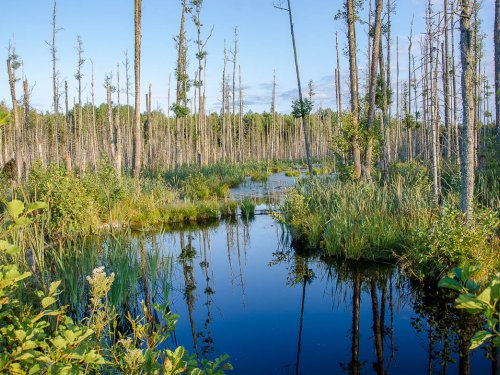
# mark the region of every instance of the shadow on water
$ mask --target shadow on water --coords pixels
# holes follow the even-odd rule
[[[70,304],[76,315],[87,300],[84,278],[94,266],[103,265],[118,276],[110,297],[122,317],[129,313],[134,317],[145,311],[149,319],[159,319],[152,307],[160,303],[180,316],[172,343],[184,345],[201,359],[229,353],[237,374],[315,374],[324,373],[369,374],[498,374],[498,362],[491,360],[493,350],[483,348],[470,352],[468,348],[470,337],[484,323],[480,318],[462,313],[454,309],[451,296],[448,291],[415,284],[406,279],[393,264],[324,259],[318,255],[293,246],[285,228],[268,216],[262,214],[249,221],[237,218],[202,227],[185,227],[177,231],[166,230],[158,234],[117,236],[87,244],[87,263],[77,266],[73,258],[63,259],[55,269],[69,290],[62,298]],[[72,274],[61,272],[71,266],[79,270]]]

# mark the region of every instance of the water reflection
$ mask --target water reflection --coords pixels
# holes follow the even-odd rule
[[[498,374],[498,355],[490,348],[468,351],[470,336],[483,324],[480,318],[462,313],[454,308],[447,291],[414,284],[402,276],[394,264],[351,262],[327,259],[291,246],[287,231],[267,215],[261,215],[250,221],[235,219],[207,227],[186,227],[180,231],[135,237],[120,250],[114,245],[97,257],[94,263],[105,262],[110,269],[121,264],[129,269],[118,281],[113,299],[125,311],[140,315],[140,301],[144,300],[149,319],[158,319],[153,306],[161,304],[180,316],[173,344],[182,344],[201,359],[228,352],[237,374],[313,374],[326,373],[369,374]]]

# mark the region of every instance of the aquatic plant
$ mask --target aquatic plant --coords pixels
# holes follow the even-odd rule
[[[21,249],[7,240],[15,232],[33,223],[29,214],[46,206],[42,203],[36,203],[26,206],[20,201],[14,200],[6,204],[8,219],[0,232],[0,309],[0,372],[17,373],[102,373],[113,372],[183,374],[222,374],[233,367],[227,362],[228,355],[221,356],[214,361],[203,360],[199,362],[182,347],[171,350],[165,347],[166,340],[174,328],[177,317],[167,312],[166,305],[154,307],[163,315],[161,320],[150,319],[147,302],[143,304],[144,316],[136,318],[128,317],[132,329],[126,334],[118,334],[115,323],[117,315],[109,297],[116,277],[114,273],[107,274],[103,266],[95,268],[87,279],[90,292],[90,301],[85,314],[85,320],[75,322],[66,313],[66,307],[58,305],[60,280],[51,282],[47,292],[39,291],[31,302],[26,304],[19,299],[22,283],[31,276],[31,272],[22,272],[15,260],[21,254]]]
[[[250,198],[246,198],[241,202],[240,207],[241,214],[245,219],[249,219],[255,215],[255,210],[256,206],[255,202],[251,199]]]
[[[467,266],[463,268],[454,268],[448,277],[441,279],[438,285],[443,288],[454,290],[460,293],[455,300],[455,308],[464,310],[473,315],[481,315],[485,317],[486,321],[486,329],[478,330],[471,339],[470,349],[475,349],[490,340],[494,347],[500,347],[500,333],[498,329],[498,323],[500,320],[500,308],[499,304],[500,298],[500,273],[497,273],[489,282],[485,283],[478,282],[473,279],[478,270],[477,267]]]
[[[382,258],[386,259],[393,258],[395,253],[402,251],[410,235],[412,229],[422,223],[429,222],[433,211],[433,206],[429,198],[430,186],[425,178],[409,184],[405,177],[392,178],[390,183],[380,185],[375,188],[366,182],[337,181],[329,178],[300,180],[296,188],[289,191],[281,208],[283,221],[289,226],[294,240],[305,242],[311,247],[319,247],[331,256],[338,255],[357,259],[362,258],[371,259]]]

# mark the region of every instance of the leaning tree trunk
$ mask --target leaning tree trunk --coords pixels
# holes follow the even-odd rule
[[[297,52],[295,39],[293,22],[291,4],[290,0],[288,0],[288,10],[289,18],[292,40],[294,54],[294,58],[296,70],[297,81],[299,97],[299,102],[302,108],[303,103],[303,99],[301,85],[299,69]],[[302,129],[303,127],[305,146],[306,150],[306,158],[311,179],[313,176],[313,172],[310,154],[310,148],[308,130],[307,123],[303,111],[301,111]]]
[[[135,83],[135,125],[134,132],[135,136],[134,145],[134,177],[139,177],[141,165],[141,133],[140,110],[140,59],[141,37],[141,24],[142,4],[142,0],[135,0],[135,52],[134,61]]]
[[[461,0],[460,29],[460,41],[462,72],[461,81],[463,109],[463,123],[462,170],[462,181],[461,208],[466,216],[467,222],[471,222],[473,211],[474,175],[474,95],[473,87],[474,83],[474,59],[472,51],[471,7],[470,0]]]

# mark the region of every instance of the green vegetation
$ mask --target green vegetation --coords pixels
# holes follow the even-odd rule
[[[300,174],[300,170],[289,170],[285,172],[285,175],[288,177],[299,177],[301,173]]]
[[[373,181],[353,181],[341,173],[338,180],[322,178],[301,180],[287,195],[282,207],[281,220],[289,226],[294,240],[325,252],[329,256],[340,256],[353,259],[377,259],[398,260],[408,274],[419,279],[439,279],[454,267],[468,265],[482,265],[483,280],[500,269],[498,228],[500,224],[497,199],[493,197],[498,195],[498,184],[487,185],[488,176],[496,174],[490,171],[479,172],[477,182],[479,193],[477,200],[486,204],[491,204],[490,208],[475,208],[472,222],[466,223],[464,216],[457,208],[460,183],[449,170],[450,166],[443,166],[443,208],[439,209],[432,200],[432,187],[427,166],[417,163],[398,163],[391,166],[390,178],[387,183],[375,174]]]
[[[481,283],[474,280],[477,275],[478,268],[467,266],[463,268],[454,268],[450,276],[440,280],[439,285],[441,287],[457,291],[461,294],[456,298],[455,303],[456,308],[464,310],[473,315],[483,315],[487,321],[486,329],[477,331],[471,339],[471,344],[470,349],[475,349],[490,339],[494,347],[500,347],[500,333],[498,329],[498,323],[500,320],[500,311],[499,307],[500,295],[500,273],[498,273],[487,283]]]
[[[35,211],[47,205],[38,202],[27,206],[17,200],[7,202],[0,234],[0,330],[0,372],[21,374],[56,373],[118,373],[211,374],[222,374],[233,367],[227,362],[228,356],[219,357],[214,362],[206,360],[199,362],[182,347],[166,349],[166,341],[174,328],[177,317],[169,313],[167,304],[153,306],[162,319],[155,319],[150,312],[141,317],[133,318],[128,314],[129,329],[127,333],[119,331],[116,322],[118,314],[109,297],[117,276],[113,273],[107,275],[103,267],[95,268],[87,279],[90,297],[84,314],[85,320],[75,321],[67,314],[67,307],[58,305],[60,280],[51,282],[46,291],[36,291],[31,272],[23,271],[19,261],[23,252],[9,240],[21,231],[33,226],[32,216]],[[142,302],[142,311],[148,312],[147,302]]]
[[[430,184],[424,179],[399,175],[393,178],[390,183],[382,183],[375,189],[367,182],[338,181],[328,178],[302,180],[287,196],[282,208],[282,219],[290,228],[294,239],[305,243],[311,247],[319,247],[331,256],[343,256],[356,259],[389,259],[394,257],[394,252],[401,253],[412,230],[429,222],[433,214],[434,208],[430,200],[431,189]]]
[[[497,213],[489,209],[476,209],[472,222],[466,225],[463,214],[456,208],[445,206],[429,225],[415,229],[409,239],[409,245],[402,260],[406,272],[420,279],[427,278],[439,279],[448,273],[456,266],[481,265],[481,272],[477,276],[484,280],[500,269],[500,258],[498,254],[500,239],[496,234],[500,224],[500,220]]]
[[[255,211],[256,205],[255,201],[249,198],[245,198],[241,203],[240,208],[241,214],[244,218],[248,220],[249,219],[255,215]]]
[[[229,203],[229,189],[242,183],[247,175],[252,175],[254,179],[266,180],[268,176],[266,164],[251,163],[240,165],[217,164],[200,169],[195,167],[187,166],[176,172],[170,171],[158,173],[154,175],[145,175],[138,179],[127,176],[118,176],[110,162],[103,161],[99,163],[95,172],[88,172],[83,177],[54,165],[45,168],[38,164],[31,171],[26,184],[10,192],[8,183],[2,184],[0,200],[5,201],[15,194],[25,196],[26,201],[37,200],[48,202],[49,209],[42,214],[44,225],[48,235],[62,237],[95,232],[101,229],[125,225],[140,229],[197,222],[213,221],[221,217],[232,216],[236,214],[237,203]],[[280,168],[279,164],[273,168]]]

